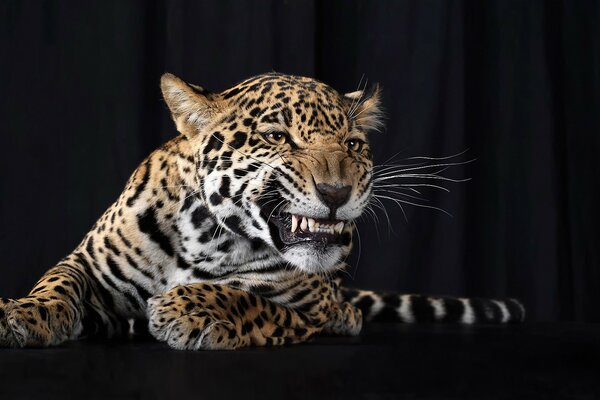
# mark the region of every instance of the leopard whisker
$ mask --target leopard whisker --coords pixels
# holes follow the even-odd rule
[[[393,175],[374,178],[374,181],[383,181],[400,178],[409,178],[426,179],[430,179],[460,183],[469,181],[472,178],[456,179],[450,178],[432,174],[396,174],[398,175]]]
[[[453,155],[442,157],[419,156],[416,156],[405,158],[407,160],[415,159],[430,160],[447,160],[449,159],[458,157],[468,152],[469,151],[468,147],[467,149]]]
[[[423,194],[413,187],[428,187],[437,189],[442,190],[446,192],[451,192],[450,189],[438,185],[421,183],[409,184],[395,184],[397,183],[391,184],[388,183],[384,184],[377,184],[372,187],[377,188],[399,188],[409,190],[418,194]]]
[[[383,203],[382,203],[380,199],[373,195],[371,198],[375,203],[372,204],[382,210],[383,213],[386,218],[388,229],[389,231],[393,231],[393,226],[390,219],[389,214]]]
[[[349,108],[349,110],[347,114],[349,119],[351,119],[353,115],[355,104],[357,105],[360,100],[361,96],[362,98],[362,92],[361,95],[357,98],[353,98],[352,102]],[[363,73],[358,83],[356,91],[359,91],[363,80],[365,78],[365,74]]]
[[[408,197],[417,200],[429,202],[430,201],[424,198],[393,190],[385,189],[375,189],[375,193],[382,193],[395,194]]]
[[[433,209],[442,212],[447,215],[451,217],[453,217],[453,215],[445,210],[441,208],[435,206],[427,205],[411,202],[406,200],[398,199],[389,196],[381,195],[375,195],[373,196],[379,199],[383,199],[392,201],[398,205],[404,212],[402,205],[399,203],[402,203],[419,207]]]
[[[358,253],[357,260],[356,264],[354,268],[354,272],[352,275],[352,279],[354,280],[356,276],[357,271],[360,264],[360,261],[362,253],[362,243],[360,233],[357,224],[353,221],[352,220],[353,230],[355,230],[357,234],[358,244]]]
[[[402,166],[401,168],[396,168],[396,166],[389,166],[380,170],[376,171],[375,174],[381,174],[386,173],[390,171],[401,172],[413,171],[427,169],[438,168],[442,168],[447,169],[448,167],[465,165],[475,161],[474,159],[462,162],[448,163],[441,163],[413,166],[406,167]]]

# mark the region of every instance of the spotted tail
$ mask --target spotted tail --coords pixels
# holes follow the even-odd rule
[[[514,299],[455,298],[451,297],[442,297],[407,294],[382,293],[371,291],[346,288],[341,287],[342,298],[362,310],[365,320],[370,321],[401,322],[407,323],[420,322],[436,322],[470,324],[479,323],[518,323],[523,321],[525,317],[525,309],[519,301]]]

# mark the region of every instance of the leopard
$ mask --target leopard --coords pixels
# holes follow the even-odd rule
[[[455,298],[380,292],[345,287],[340,278],[353,245],[357,220],[372,200],[374,164],[368,136],[384,127],[380,86],[342,94],[317,79],[272,72],[252,77],[222,91],[210,91],[165,72],[160,80],[162,95],[178,133],[144,159],[131,176],[119,197],[103,214],[72,252],[47,271],[24,298],[0,298],[0,347],[48,347],[83,338],[112,338],[131,334],[135,327],[144,327],[152,337],[178,350],[228,350],[251,346],[271,346],[306,342],[318,335],[359,335],[364,321],[494,323],[520,322],[524,316],[523,304],[514,299]]]

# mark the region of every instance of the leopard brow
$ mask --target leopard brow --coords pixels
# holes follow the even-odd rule
[[[282,132],[289,133],[287,125],[285,124],[285,120],[281,112],[277,112],[277,117],[279,124],[276,124],[272,122],[268,123],[263,123],[259,126],[257,130],[263,133]]]
[[[271,125],[267,125],[265,126],[261,126],[257,128],[257,131],[261,133],[266,133],[281,132],[288,133],[288,129],[286,127],[282,126]]]

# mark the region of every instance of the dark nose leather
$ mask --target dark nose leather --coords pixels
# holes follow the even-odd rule
[[[352,186],[345,186],[339,187],[324,183],[320,183],[316,184],[316,188],[322,201],[330,208],[335,209],[341,206],[347,202],[350,196]]]

